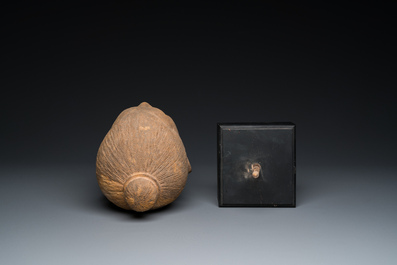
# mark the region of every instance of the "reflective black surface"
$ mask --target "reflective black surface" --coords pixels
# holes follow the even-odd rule
[[[218,124],[218,200],[220,206],[242,206],[295,207],[295,125],[291,123],[258,123],[254,124]],[[254,175],[254,164],[260,164],[259,176]]]

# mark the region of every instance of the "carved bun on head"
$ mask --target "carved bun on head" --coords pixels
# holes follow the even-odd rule
[[[122,208],[141,212],[162,207],[174,201],[180,194],[184,187],[191,168],[185,149],[175,124],[172,119],[159,109],[152,107],[144,101],[137,107],[133,107],[125,110],[119,115],[99,147],[97,156],[96,169],[97,180],[102,191],[107,198],[116,205]]]

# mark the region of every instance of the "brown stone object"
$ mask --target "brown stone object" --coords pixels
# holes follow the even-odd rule
[[[258,178],[260,174],[261,167],[260,164],[256,163],[255,163],[251,165],[252,174],[253,178]]]
[[[117,118],[99,147],[96,163],[96,174],[99,186],[105,196],[114,204],[124,209],[142,212],[162,207],[174,201],[181,194],[187,179],[187,175],[192,171],[183,143],[173,120],[159,109],[151,106],[144,101],[139,106],[125,109]]]

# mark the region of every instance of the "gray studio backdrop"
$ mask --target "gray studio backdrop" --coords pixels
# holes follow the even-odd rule
[[[6,7],[5,23],[2,28],[5,39],[2,85],[8,93],[1,98],[0,165],[0,264],[107,264],[111,263],[172,264],[264,264],[396,264],[396,198],[396,105],[394,71],[390,58],[393,44],[390,34],[390,8],[312,6],[278,3],[250,7],[236,3],[192,7],[161,5],[119,1],[113,4],[86,6],[63,5],[17,6]],[[95,157],[100,143],[119,113],[126,108],[138,105],[144,100],[159,108],[174,119],[186,148],[193,170],[181,195],[173,204],[145,215],[123,211],[109,203],[100,192],[95,175]],[[297,208],[218,208],[216,198],[216,122],[267,122],[290,121],[297,125]]]

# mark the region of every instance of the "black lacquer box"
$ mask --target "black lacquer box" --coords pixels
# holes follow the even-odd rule
[[[218,133],[218,198],[219,206],[293,207],[296,207],[296,186],[295,133],[295,124],[291,123],[219,123],[217,127]]]

